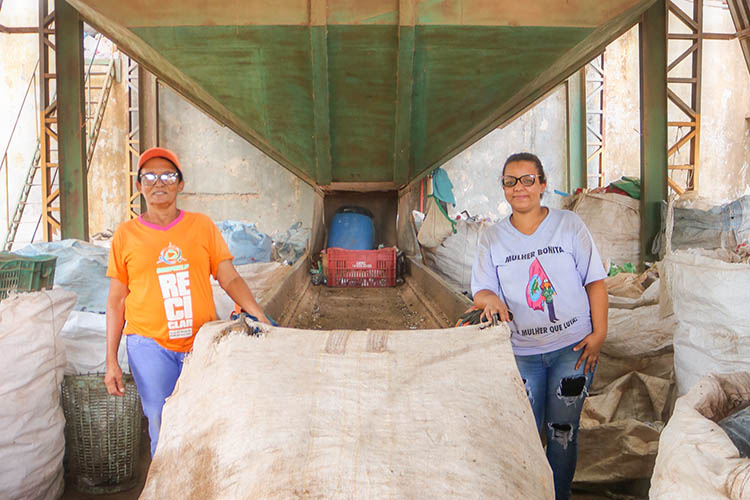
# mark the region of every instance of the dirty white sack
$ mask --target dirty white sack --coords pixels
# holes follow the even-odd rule
[[[94,373],[103,373],[106,368],[106,315],[97,313],[73,310],[70,314],[61,331],[61,337],[65,347],[67,363],[65,369],[65,375],[80,375]],[[127,352],[124,339],[120,344],[118,355],[118,359],[123,372],[130,373],[127,358]]]
[[[671,419],[662,432],[649,494],[650,500],[681,500],[685,499],[718,500],[741,500],[750,498],[750,459],[740,457],[738,450],[717,422],[737,410],[750,404],[750,372],[739,372],[731,374],[713,374],[705,376],[692,386],[688,393],[677,400]]]
[[[674,336],[675,370],[678,394],[683,395],[703,376],[710,373],[727,373],[750,370],[750,278],[750,265],[726,262],[718,259],[685,251],[678,251],[666,255],[660,266],[667,296],[662,302],[669,302],[679,324]]]
[[[477,327],[416,331],[313,331],[266,327],[260,339],[239,332],[227,333],[229,322],[213,322],[202,327],[175,390],[164,407],[160,438],[141,499],[178,498],[188,491],[203,499],[379,498],[478,498],[554,498],[552,477],[510,345],[507,325],[481,330]]]
[[[494,223],[487,221],[468,221],[458,220],[455,227],[457,234],[452,234],[439,245],[433,248],[424,247],[425,264],[442,277],[457,290],[461,292],[471,291],[472,268],[479,240],[484,231]]]
[[[283,281],[287,274],[291,271],[292,267],[278,262],[269,262],[265,263],[254,263],[235,266],[238,273],[247,283],[257,302],[261,303],[271,289],[277,284]],[[212,289],[217,316],[218,319],[229,319],[230,315],[234,310],[235,306],[234,302],[221,287],[217,280],[211,279]]]
[[[431,196],[426,199],[426,217],[419,230],[418,235],[418,240],[419,244],[426,248],[433,248],[438,246],[454,232],[453,224],[443,213],[435,198]]]
[[[0,304],[0,365],[2,372],[0,379],[0,489],[0,498],[10,500],[53,500],[59,498],[63,490],[64,421],[59,392],[65,364],[65,352],[59,333],[69,313],[76,303],[76,293],[60,289],[47,291],[20,294],[6,298]]]
[[[640,261],[640,201],[627,196],[613,193],[582,193],[565,198],[565,207],[579,215],[591,233],[602,260],[606,266],[607,261],[619,265],[629,262],[636,264]]]

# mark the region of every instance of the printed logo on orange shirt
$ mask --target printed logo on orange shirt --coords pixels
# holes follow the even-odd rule
[[[171,243],[161,251],[156,265],[165,265],[156,269],[164,303],[170,339],[189,338],[193,333],[193,316],[189,274],[189,265],[182,255],[181,249]]]

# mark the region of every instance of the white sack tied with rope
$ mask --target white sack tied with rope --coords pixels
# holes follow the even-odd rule
[[[551,471],[545,457],[524,387],[516,367],[506,325],[483,329],[476,327],[415,331],[313,331],[266,327],[260,337],[248,336],[242,322],[211,322],[201,329],[174,392],[164,407],[160,438],[141,499],[177,498],[187,491],[203,499],[376,498],[499,498],[554,498]]]
[[[61,405],[59,392],[65,366],[65,349],[59,333],[76,302],[76,293],[56,288],[55,290],[13,295],[0,302],[0,366],[3,372],[0,381],[0,498],[10,500],[54,500],[60,497],[64,488],[63,478],[64,432],[65,421]]]

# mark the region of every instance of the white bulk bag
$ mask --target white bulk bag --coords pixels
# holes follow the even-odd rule
[[[679,324],[674,337],[675,366],[678,394],[683,395],[704,375],[711,373],[728,373],[738,371],[750,370],[750,265],[725,262],[721,260],[683,251],[666,254],[660,267],[672,307]]]
[[[510,345],[507,325],[481,330],[477,327],[414,331],[316,331],[263,327],[267,333],[258,339],[230,329],[241,329],[242,323],[214,322],[202,327],[175,389],[164,407],[160,438],[141,499],[181,498],[187,490],[205,499],[369,498],[373,499],[554,498],[552,477]]]
[[[61,289],[10,296],[0,303],[0,365],[2,372],[0,379],[0,497],[5,500],[51,500],[59,498],[63,490],[64,420],[59,393],[65,362],[64,348],[59,332],[76,302],[76,294]]]
[[[686,395],[677,399],[672,417],[662,432],[649,494],[650,500],[682,500],[686,499],[717,500],[742,500],[750,497],[750,459],[740,457],[737,449],[725,432],[716,422],[731,414],[736,410],[750,404],[750,372],[740,372],[726,375],[708,375],[695,384]]]

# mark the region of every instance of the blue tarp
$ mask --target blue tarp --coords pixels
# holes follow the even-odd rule
[[[54,284],[77,293],[77,300],[74,310],[101,313],[105,312],[110,280],[106,276],[109,250],[83,241],[72,239],[45,243],[35,243],[13,252],[21,255],[28,256],[47,254],[57,256]]]
[[[230,251],[234,257],[233,265],[241,265],[259,262],[271,262],[272,239],[267,235],[258,231],[256,224],[228,220],[226,221],[218,222],[217,226],[228,245]]]

